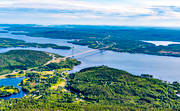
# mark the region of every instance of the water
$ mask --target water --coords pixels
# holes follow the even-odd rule
[[[87,67],[104,65],[115,68],[125,70],[135,75],[146,74],[150,74],[157,78],[170,82],[176,81],[180,82],[180,67],[179,69],[180,63],[180,58],[176,57],[158,56],[142,54],[136,54],[122,53],[110,51],[102,51],[96,50],[96,51],[75,57],[77,59],[81,61],[83,63],[80,65],[75,67],[71,72],[75,72]],[[74,54],[89,50],[91,49],[86,46],[82,46],[76,45],[70,44],[72,43],[67,43],[68,40],[58,39],[53,39],[37,37],[30,37],[23,35],[13,35],[9,33],[2,33],[1,35],[0,33],[0,38],[10,38],[19,39],[23,40],[27,42],[46,43],[53,43],[59,45],[65,45],[73,47],[74,46]],[[26,49],[44,51],[54,53],[65,56],[69,56],[72,55],[72,50],[50,49],[52,48],[7,48],[5,49],[0,49],[0,53],[6,52],[10,50],[17,49]],[[4,85],[6,85],[6,82],[4,82]],[[1,79],[0,82],[2,81]]]
[[[180,42],[176,42],[168,41],[142,41],[145,42],[155,44],[157,46],[161,46],[159,45],[166,46],[167,46],[171,44],[180,44]]]
[[[73,72],[78,71],[83,68],[94,66],[106,65],[111,67],[120,69],[125,70],[136,75],[144,74],[150,74],[154,75],[154,77],[171,82],[174,81],[179,81],[180,83],[180,73],[179,75],[180,69],[178,68],[180,65],[180,58],[175,57],[159,56],[150,55],[142,54],[137,54],[121,53],[110,51],[106,51],[102,52],[97,50],[98,51],[90,52],[90,53],[78,56],[75,58],[82,62],[82,64],[76,67],[73,71]],[[0,36],[2,38],[10,38],[19,39],[23,40],[27,42],[46,43],[53,43],[59,45],[66,45],[72,47],[74,46],[74,54],[85,51],[89,50],[91,49],[85,46],[74,45],[70,43],[67,43],[68,40],[58,39],[53,39],[38,37],[30,37],[23,35],[13,35],[9,33],[2,33]],[[27,49],[45,51],[58,54],[60,55],[67,56],[72,55],[72,51],[70,50],[65,50],[46,48],[25,48]],[[5,49],[0,49],[0,52],[7,52],[8,50],[19,49],[23,49],[21,48],[9,48]]]
[[[24,77],[20,77],[18,78],[12,78],[0,79],[0,86],[4,85],[5,86],[12,86],[17,87],[21,89],[21,92],[17,94],[14,94],[10,96],[4,97],[0,97],[0,99],[9,100],[7,99],[14,98],[19,98],[24,97],[26,93],[22,91],[22,88],[17,85],[24,79]]]

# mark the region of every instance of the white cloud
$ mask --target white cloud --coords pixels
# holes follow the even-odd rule
[[[115,13],[128,14],[132,15],[133,14],[138,14],[151,13],[151,11],[147,9],[143,8],[133,7],[129,5],[121,4],[110,4],[112,5],[99,3],[91,2],[84,2],[80,0],[42,0],[14,0],[8,3],[11,3],[11,6],[8,7],[19,8],[35,8],[40,9],[38,8],[45,9],[53,9],[70,10],[84,10],[99,11],[106,13]],[[2,7],[6,7],[6,5],[0,5]],[[5,2],[4,0],[1,2]]]
[[[29,9],[33,8],[34,9],[41,9],[38,13],[38,10],[35,15],[33,11],[28,11],[28,13],[24,13],[17,11],[17,12],[14,10],[13,14],[16,13],[20,15],[21,14],[33,16],[38,19],[42,19],[42,17],[45,17],[51,19],[55,19],[59,20],[66,19],[75,19],[70,21],[72,22],[76,22],[79,20],[78,24],[81,20],[84,24],[88,24],[91,22],[88,20],[92,19],[91,24],[97,24],[98,21],[103,24],[102,22],[111,24],[115,24],[140,25],[151,25],[163,24],[167,24],[166,21],[169,21],[168,25],[173,25],[180,20],[180,11],[178,11],[172,10],[170,6],[180,7],[180,1],[178,0],[103,0],[96,1],[86,0],[1,0],[0,4],[0,8],[7,8],[16,9],[20,8]],[[43,10],[47,10],[45,12],[41,11]],[[55,13],[51,11],[56,10]],[[64,10],[64,12],[60,11]],[[9,11],[8,9],[6,12]],[[65,22],[68,23],[68,21]]]

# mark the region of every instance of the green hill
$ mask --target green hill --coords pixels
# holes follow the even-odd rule
[[[165,82],[161,80],[155,79],[150,76],[146,75],[139,76],[135,76],[129,73],[124,71],[111,68],[104,66],[100,66],[102,67],[95,67],[84,69],[77,73],[73,74],[70,75],[69,80],[69,87],[72,91],[77,93],[78,95],[86,100],[91,102],[95,102],[104,105],[118,105],[139,107],[150,108],[180,108],[180,99],[175,93],[178,88],[179,91],[180,85],[174,85],[174,86]]]
[[[27,73],[25,79],[19,85],[27,92],[27,96],[19,99],[12,99],[5,101],[0,99],[0,110],[29,111],[50,111],[48,110],[57,111],[153,111],[175,111],[180,109],[180,98],[176,94],[180,87],[179,83],[175,82],[172,84],[167,83],[157,79],[153,79],[151,75],[134,76],[129,73],[124,71],[111,68],[104,66],[99,67],[93,67],[84,69],[77,73],[68,75],[65,71],[68,68],[62,69],[57,69],[52,73],[49,71],[36,72],[32,73]]]
[[[23,70],[29,68],[40,66],[44,64],[48,61],[52,59],[52,58],[48,53],[39,51],[27,50],[14,50],[4,53],[0,54],[0,74],[3,74],[8,73],[14,70],[20,69]]]

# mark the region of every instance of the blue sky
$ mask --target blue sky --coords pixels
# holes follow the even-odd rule
[[[46,25],[57,24],[70,24],[93,25],[110,25],[143,26],[153,26],[180,27],[180,0],[0,0],[0,24],[6,23],[11,24],[42,24]]]

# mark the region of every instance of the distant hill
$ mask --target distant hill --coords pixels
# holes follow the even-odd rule
[[[14,25],[8,24],[0,24],[0,26],[4,27],[8,27],[4,29],[10,31],[23,31],[25,32],[16,33],[14,34],[30,35],[28,36],[37,37],[55,38],[60,39],[85,39],[88,37],[95,37],[98,39],[104,38],[106,36],[110,35],[114,38],[124,40],[145,40],[164,41],[180,41],[180,28],[174,28],[154,27],[142,27],[118,26],[106,26],[86,25],[55,25],[50,26],[30,25],[22,25],[18,24]]]
[[[108,48],[104,48],[104,50],[110,50],[119,52],[138,53],[149,54],[153,55],[168,56],[180,57],[180,46],[179,44],[175,44],[167,46],[157,46],[151,43],[142,42],[144,41],[142,40],[151,41],[171,41],[180,42],[180,29],[176,28],[148,27],[135,27],[107,26],[103,26],[73,25],[51,26],[45,26],[23,25],[7,25],[8,28],[5,28],[5,30],[12,31],[22,31],[20,32],[14,32],[11,34],[20,35],[25,35],[33,37],[41,37],[57,39],[72,39],[74,40],[70,43],[81,45],[85,45],[91,48],[99,49],[105,47],[109,46]]]

